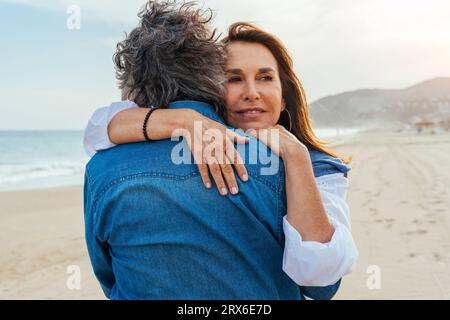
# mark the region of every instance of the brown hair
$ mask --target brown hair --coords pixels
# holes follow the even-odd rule
[[[279,69],[283,97],[286,103],[286,106],[292,118],[292,128],[290,132],[296,136],[306,146],[341,160],[346,164],[350,163],[351,159],[337,154],[323,145],[329,143],[316,137],[313,132],[310,119],[308,113],[308,107],[304,90],[300,81],[294,71],[292,59],[283,43],[276,37],[249,23],[243,22],[238,22],[233,24],[229,27],[228,36],[222,40],[225,45],[238,41],[257,43],[263,45],[270,50],[277,61]],[[289,116],[283,111],[277,124],[283,125],[285,128],[289,128]]]

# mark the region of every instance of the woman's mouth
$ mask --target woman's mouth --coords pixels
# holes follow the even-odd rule
[[[263,109],[259,108],[250,108],[242,110],[236,112],[240,118],[241,117],[242,119],[253,120],[261,116],[261,115],[266,112]]]

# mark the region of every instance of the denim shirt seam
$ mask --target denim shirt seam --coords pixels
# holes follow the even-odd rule
[[[282,233],[283,213],[281,212],[281,208],[280,204],[282,200],[282,195],[281,195],[283,188],[282,190],[282,186],[284,183],[284,176],[285,175],[281,174],[279,176],[279,182],[277,188],[277,220],[278,236],[281,242],[282,237]]]
[[[199,175],[199,173],[193,172],[189,174],[183,176],[179,175],[170,174],[159,172],[144,172],[122,176],[115,179],[106,184],[99,192],[97,192],[95,197],[92,197],[93,201],[92,202],[92,210],[94,210],[94,222],[97,218],[96,210],[95,210],[97,203],[102,196],[111,188],[123,182],[134,180],[136,179],[152,177],[159,178],[164,178],[172,180],[181,181],[187,180],[194,177]]]
[[[91,187],[92,183],[91,175],[90,175],[88,167],[86,167],[85,170],[85,175],[88,181],[88,183]],[[91,195],[92,197],[92,194]]]
[[[89,170],[86,166],[85,173],[86,178],[87,182],[87,187],[89,194],[90,199],[94,199],[92,191],[92,185],[93,187],[92,181],[91,174],[90,176]],[[94,207],[95,206],[91,206],[91,212],[93,211]],[[94,216],[95,218],[95,213]]]
[[[91,175],[90,175],[88,167],[86,167],[85,172],[85,174],[87,182],[87,187],[90,199],[94,199],[93,189],[92,187],[93,185]],[[90,208],[90,212],[87,213],[91,216],[92,216],[93,224],[95,226],[97,226],[97,220],[96,207],[94,202],[92,202],[92,204]]]
[[[95,198],[91,192],[92,204],[92,209],[91,209],[94,213],[94,221],[98,220],[97,219],[96,208],[97,203],[102,196],[111,188],[123,182],[130,181],[136,179],[152,177],[169,179],[179,181],[184,181],[201,175],[199,172],[194,171],[189,174],[185,175],[178,175],[170,174],[159,172],[145,172],[134,174],[127,175],[119,177],[113,180],[108,183],[98,192],[97,192]],[[278,188],[270,182],[263,178],[255,174],[254,178],[264,184],[268,187],[273,191],[278,194]],[[248,170],[249,175],[253,170]]]

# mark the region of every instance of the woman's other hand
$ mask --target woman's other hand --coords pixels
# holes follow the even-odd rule
[[[285,161],[292,157],[297,157],[300,155],[309,156],[308,150],[306,146],[301,142],[290,132],[284,127],[280,125],[276,125],[276,126],[265,129],[261,129],[257,130],[251,129],[247,130],[246,133],[250,134],[259,140],[272,150],[275,154]]]

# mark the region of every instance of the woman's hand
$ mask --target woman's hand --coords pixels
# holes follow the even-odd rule
[[[183,136],[186,140],[197,165],[203,182],[207,188],[211,188],[212,184],[210,179],[209,172],[210,172],[220,193],[225,196],[229,191],[233,194],[237,194],[239,191],[233,168],[233,166],[242,181],[248,181],[248,174],[241,158],[237,151],[234,147],[234,143],[241,144],[247,143],[249,139],[238,134],[230,130],[222,124],[202,115],[194,110],[190,109],[184,109],[183,114],[184,118],[182,127],[178,134],[174,134],[174,136]]]
[[[208,189],[212,187],[209,175],[210,171],[221,194],[225,196],[228,192],[227,185],[232,194],[237,194],[239,190],[233,170],[233,166],[242,181],[248,181],[248,174],[241,158],[234,147],[234,143],[242,144],[247,143],[249,139],[229,130],[222,124],[202,115],[193,109],[157,109],[151,115],[147,127],[148,134],[151,140],[161,140],[173,137],[184,137],[187,141],[199,169],[203,182]],[[121,144],[145,141],[142,131],[142,124],[148,112],[149,108],[135,108],[124,110],[115,115],[108,126],[108,135],[113,144]]]
[[[266,145],[284,161],[285,165],[287,208],[287,221],[301,234],[303,241],[314,241],[325,243],[330,241],[334,232],[334,229],[329,220],[316,183],[308,149],[304,144],[299,141],[296,137],[282,126],[278,125],[269,129],[251,130],[246,131],[257,138]]]
[[[299,155],[308,156],[309,158],[309,153],[307,147],[301,142],[294,135],[281,125],[277,125],[266,129],[261,129],[257,130],[251,129],[247,130],[246,133],[250,134],[259,140],[267,146],[278,156],[285,161],[286,161],[292,157],[296,157],[298,159]]]

